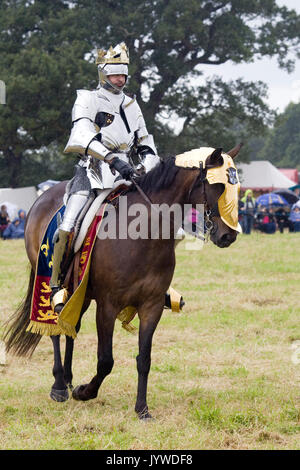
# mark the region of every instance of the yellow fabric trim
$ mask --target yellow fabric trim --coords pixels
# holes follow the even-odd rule
[[[51,336],[64,334],[64,332],[59,325],[55,324],[49,324],[37,322],[31,320],[26,330],[27,331],[32,333],[37,334],[48,336]]]
[[[83,277],[83,278],[80,284],[76,290],[65,305],[59,315],[58,320],[58,324],[61,328],[64,334],[71,336],[74,338],[76,337],[76,333],[75,328],[80,316],[81,311],[84,300],[89,276],[89,272],[91,260],[91,255]]]
[[[117,316],[117,317],[121,322],[124,329],[133,334],[137,333],[137,328],[133,325],[129,324],[134,318],[137,313],[137,312],[136,308],[132,306],[128,306],[120,312]]]
[[[214,148],[206,147],[201,147],[197,149],[193,149],[182,154],[177,155],[175,161],[175,165],[178,166],[186,168],[200,168],[200,164],[202,161],[203,165],[203,168],[205,168],[205,163],[208,156],[212,154],[215,149]]]
[[[170,298],[171,302],[171,306],[172,312],[180,312],[180,301],[182,296],[176,290],[171,287],[169,289]]]

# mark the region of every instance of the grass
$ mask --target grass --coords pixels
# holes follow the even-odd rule
[[[184,313],[177,314],[165,311],[154,336],[148,392],[148,403],[155,420],[148,423],[138,422],[134,412],[137,382],[136,362],[137,338],[122,329],[120,323],[116,324],[114,339],[114,370],[104,382],[96,399],[88,402],[77,402],[71,399],[64,403],[55,403],[48,396],[53,382],[52,371],[52,344],[48,338],[43,338],[31,360],[9,356],[5,366],[0,366],[0,449],[157,449],[300,449],[300,397],[299,392],[300,362],[292,359],[300,333],[299,321],[300,245],[299,234],[285,234],[266,235],[254,233],[249,236],[241,235],[230,248],[222,250],[210,243],[201,251],[186,251],[184,242],[177,248],[177,265],[172,285],[183,294],[186,302]],[[26,291],[28,270],[23,240],[0,241],[0,255],[1,321],[5,320],[15,309]],[[74,385],[88,381],[95,374],[97,341],[95,329],[95,305],[85,315],[81,332],[75,342],[74,363]]]

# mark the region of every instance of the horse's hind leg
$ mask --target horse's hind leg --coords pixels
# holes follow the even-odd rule
[[[84,401],[95,398],[97,397],[98,391],[104,379],[112,370],[114,362],[112,352],[112,340],[114,327],[116,316],[118,312],[113,313],[113,307],[109,306],[101,308],[98,302],[97,304],[97,322],[98,344],[98,350],[97,357],[98,355],[97,373],[93,378],[89,384],[79,385],[73,391],[72,395],[74,399]]]
[[[54,350],[54,359],[53,374],[55,381],[51,389],[50,396],[54,401],[62,402],[67,400],[69,396],[67,386],[64,377],[64,370],[61,359],[60,342],[60,338],[59,334],[54,336],[50,336],[52,341]]]
[[[66,344],[64,362],[64,379],[67,386],[71,391],[73,389],[72,382],[73,377],[72,370],[73,349],[74,347],[74,340],[71,336],[66,336]],[[83,306],[81,311],[80,318],[76,326],[76,331],[77,335],[80,330],[81,324],[81,319],[83,315],[88,308],[91,302],[91,299],[85,299]]]
[[[155,306],[146,306],[139,310],[140,323],[139,332],[139,353],[136,359],[137,363],[138,377],[138,385],[137,398],[135,408],[136,413],[140,419],[151,419],[152,417],[148,410],[147,399],[147,393],[148,375],[150,370],[151,360],[151,351],[153,334],[160,319],[163,309],[163,305],[161,303]]]

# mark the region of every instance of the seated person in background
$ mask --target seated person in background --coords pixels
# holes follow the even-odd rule
[[[276,232],[276,221],[275,217],[271,208],[267,211],[267,209],[263,207],[258,215],[257,220],[258,222],[257,229],[263,232],[264,233],[271,234]]]
[[[21,210],[18,211],[18,217],[13,220],[4,231],[3,234],[3,238],[6,239],[13,239],[24,238],[24,229],[25,225],[26,215],[25,211],[21,209]]]
[[[3,235],[2,235],[4,231],[8,226],[10,222],[9,216],[7,211],[7,207],[5,205],[1,205],[0,214],[0,238],[3,238]]]
[[[290,224],[290,231],[293,232],[299,232],[300,230],[300,208],[298,207],[293,207],[295,208],[291,210],[289,218]]]
[[[275,215],[278,226],[280,233],[283,233],[285,227],[289,227],[289,221],[288,219],[289,215],[284,208],[280,208],[276,210]]]

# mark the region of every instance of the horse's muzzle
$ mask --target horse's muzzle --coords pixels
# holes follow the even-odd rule
[[[237,234],[236,232],[234,233],[228,233],[224,234],[219,238],[216,241],[216,245],[221,248],[225,248],[230,246],[236,239]]]

